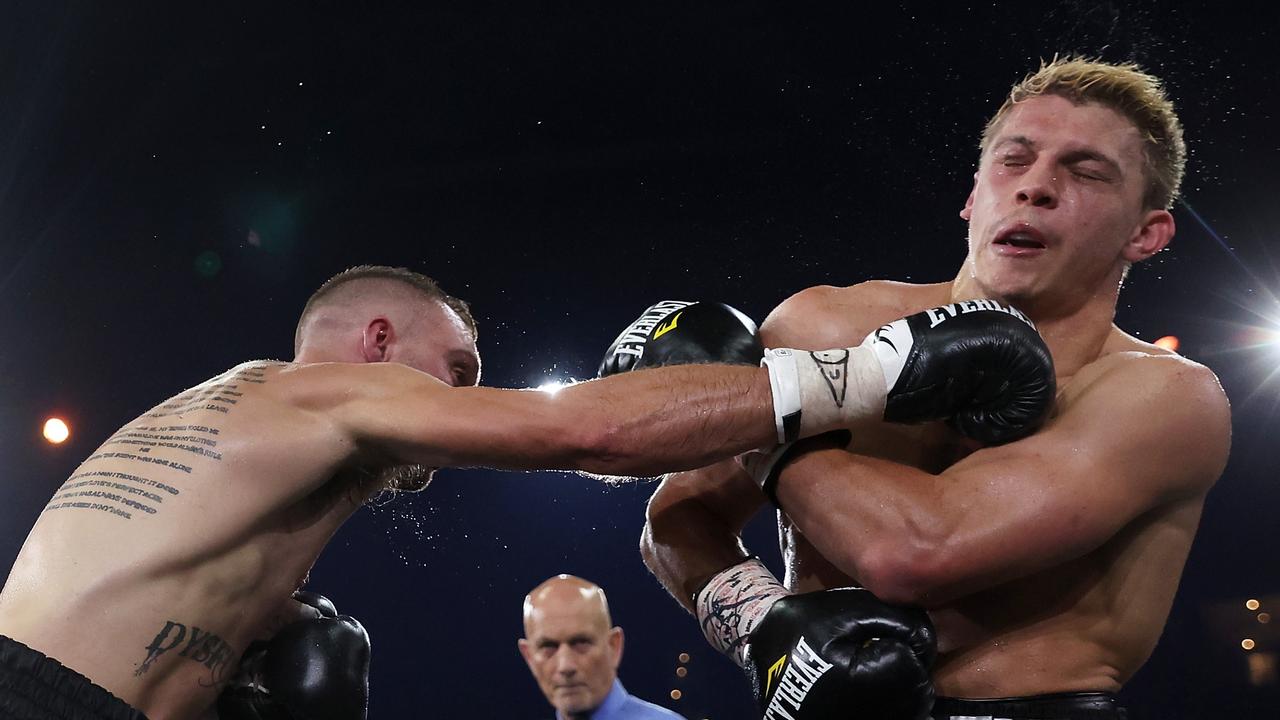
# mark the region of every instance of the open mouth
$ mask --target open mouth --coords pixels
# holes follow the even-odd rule
[[[1033,250],[1045,249],[1046,245],[1043,237],[1039,231],[1033,228],[1023,226],[1003,231],[996,238],[993,244],[1009,246],[1013,248]]]

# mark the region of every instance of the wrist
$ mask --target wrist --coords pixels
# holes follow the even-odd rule
[[[781,509],[781,505],[777,496],[777,488],[781,473],[788,464],[801,455],[818,450],[833,449],[846,449],[852,438],[850,431],[842,429],[816,435],[797,441],[782,444],[769,448],[752,451],[739,455],[736,459],[773,505]]]
[[[775,424],[780,444],[832,430],[846,428],[861,421],[881,419],[884,414],[887,386],[880,360],[870,339],[857,347],[818,351],[810,351],[781,348],[767,350],[762,364],[768,368],[774,405]]]
[[[716,574],[694,596],[695,613],[707,641],[719,651],[729,656],[741,667],[746,663],[749,636],[776,601],[790,594],[757,557],[753,556]]]

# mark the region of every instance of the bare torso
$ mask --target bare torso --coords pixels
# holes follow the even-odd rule
[[[964,697],[1005,697],[1069,691],[1115,691],[1150,655],[1162,631],[1199,519],[1204,495],[1151,509],[1095,550],[1071,562],[979,592],[930,610],[940,641],[934,682],[940,695]],[[962,437],[941,423],[918,426],[878,424],[855,431],[853,450],[937,473],[970,453]],[[1085,394],[1118,391],[1104,380],[1115,367],[1138,356],[1163,352],[1113,329],[1097,358],[1068,377],[1060,376],[1056,408],[1049,424],[1068,418]],[[864,299],[841,316],[850,318],[845,343],[854,344],[880,324],[949,301],[949,285],[915,286],[884,284],[871,308]],[[785,517],[780,515],[780,540],[786,565],[786,585],[796,591],[811,591],[858,582],[833,566]],[[838,304],[841,291],[831,290]]]
[[[300,410],[291,365],[276,363],[245,363],[162,404],[122,428],[87,459],[55,494],[29,535],[0,596],[0,633],[58,659],[156,720],[190,717],[211,704],[250,641],[267,633],[292,604],[289,600],[329,538],[359,505],[358,484],[334,475],[351,460],[352,449],[321,415]]]

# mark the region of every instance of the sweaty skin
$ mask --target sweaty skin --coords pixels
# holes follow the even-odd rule
[[[397,363],[252,363],[239,366],[170,399],[123,427],[78,468],[40,514],[0,595],[0,633],[56,658],[156,720],[197,717],[208,710],[252,639],[271,635],[283,623],[303,615],[291,596],[333,533],[370,495],[387,486],[388,469],[411,464],[433,467],[480,465],[513,469],[574,468],[609,474],[653,474],[675,467],[695,467],[768,441],[775,433],[767,375],[761,368],[708,367],[659,369],[575,385],[556,394],[447,385],[431,376]]]
[[[845,288],[817,287],[801,292],[778,307],[761,328],[765,345],[814,349],[854,344],[881,325],[929,307],[982,296],[1010,301],[1035,320],[1055,360],[1059,393],[1052,416],[1038,434],[1002,447],[979,448],[940,423],[912,426],[872,423],[854,429],[851,447],[802,453],[782,471],[778,485],[780,539],[787,587],[797,593],[860,583],[886,601],[927,607],[940,638],[935,680],[939,695],[975,698],[1118,689],[1149,657],[1163,629],[1207,494],[1225,466],[1230,436],[1229,405],[1209,369],[1125,334],[1112,321],[1123,271],[1162,249],[1172,234],[1172,217],[1163,210],[1141,210],[1141,145],[1132,123],[1107,108],[1051,96],[1025,101],[1011,113],[982,161],[962,216],[970,222],[969,255],[954,281],[932,286],[873,281]],[[738,533],[765,502],[751,480],[730,462],[667,477],[651,501],[641,547],[646,564],[684,605],[706,579],[744,556]],[[1017,247],[999,241],[1011,227],[1035,230],[1041,247]]]

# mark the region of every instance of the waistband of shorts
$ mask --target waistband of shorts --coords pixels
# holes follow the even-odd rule
[[[932,714],[933,720],[1127,720],[1126,711],[1114,694],[1105,692],[1072,692],[1020,697],[971,699],[940,697],[936,699]]]
[[[80,673],[14,639],[0,634],[0,705],[8,712],[18,711],[18,717],[63,718],[91,718],[105,720],[146,720],[145,715]],[[33,716],[16,708],[29,708]]]

